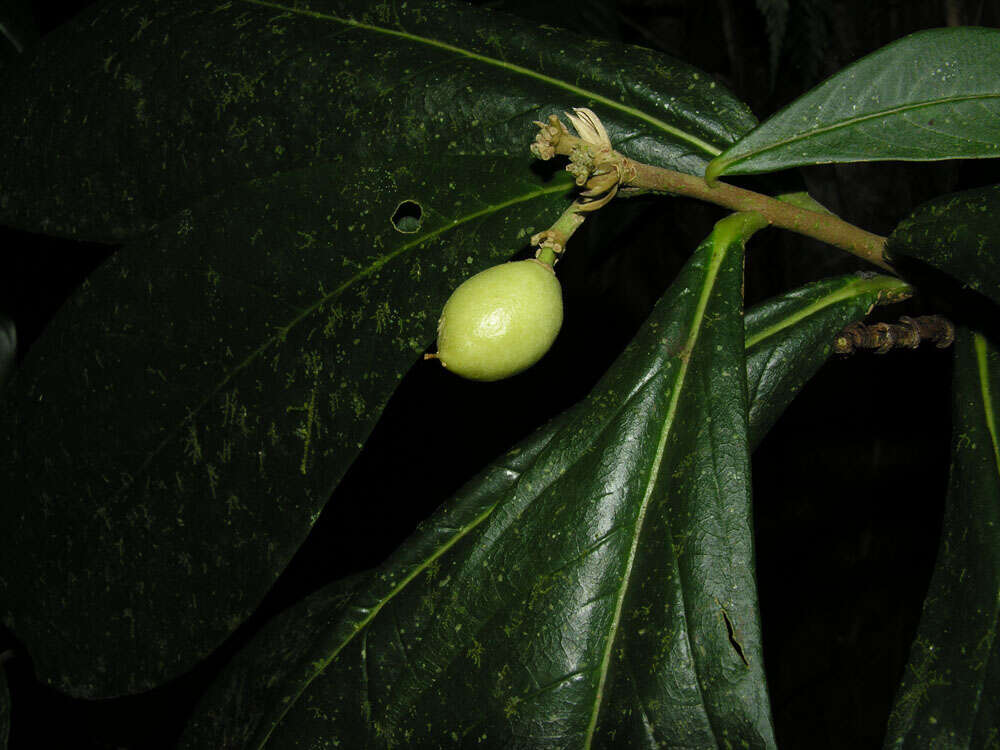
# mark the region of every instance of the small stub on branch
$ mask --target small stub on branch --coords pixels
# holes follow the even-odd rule
[[[834,339],[834,353],[848,355],[859,349],[873,350],[877,354],[884,354],[894,349],[917,349],[924,340],[930,341],[938,348],[946,348],[954,342],[954,325],[944,317],[936,315],[913,317],[901,316],[899,323],[878,323],[867,325],[860,322],[848,325]]]

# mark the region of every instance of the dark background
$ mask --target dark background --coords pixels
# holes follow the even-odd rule
[[[880,356],[864,353],[830,361],[800,395],[754,455],[755,520],[765,656],[779,743],[784,748],[879,748],[896,686],[900,680],[936,553],[948,470],[950,354],[927,347]],[[28,658],[10,634],[0,628],[0,649],[16,656],[6,664],[13,701],[12,750],[49,746],[81,748],[171,748],[201,693],[225,661],[272,615],[329,580],[376,565],[427,515],[490,459],[586,393],[635,331],[688,255],[723,212],[682,198],[615,202],[581,230],[560,270],[566,297],[565,328],[550,356],[523,376],[489,387],[437,376],[426,368],[415,367],[391,402],[360,458],[338,490],[310,538],[258,611],[213,657],[190,673],[148,694],[106,701],[72,700],[35,683]],[[781,46],[770,45],[763,10],[778,4],[772,0],[621,0],[614,2],[514,0],[478,3],[589,34],[651,47],[688,61],[722,80],[762,119],[849,62],[913,31],[945,25],[1000,25],[1000,3],[984,0],[789,0],[788,30]],[[817,167],[778,177],[786,185],[805,184],[813,196],[850,222],[884,235],[915,206],[941,193],[998,182],[995,163],[954,161],[929,164],[884,163]],[[16,323],[22,356],[64,298],[109,252],[107,248],[0,230],[0,310]],[[861,269],[863,264],[831,248],[772,229],[754,238],[747,262],[748,305],[816,278]],[[80,0],[71,6],[39,1],[19,22],[43,35],[90,3]],[[884,318],[941,312],[943,301],[920,298],[878,313]],[[399,497],[395,518],[373,518],[364,511],[371,497]]]

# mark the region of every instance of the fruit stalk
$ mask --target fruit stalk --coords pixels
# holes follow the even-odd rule
[[[586,209],[582,205],[580,200],[576,200],[567,208],[550,228],[531,236],[531,244],[539,248],[535,256],[538,260],[553,267],[560,258],[570,237],[584,222],[586,218]]]

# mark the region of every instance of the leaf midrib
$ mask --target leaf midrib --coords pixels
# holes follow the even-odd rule
[[[591,723],[588,729],[585,748],[589,750],[596,726],[596,718],[599,713],[602,692],[606,680],[615,633],[618,629],[624,605],[624,596],[637,552],[638,541],[645,515],[652,498],[655,482],[656,468],[662,463],[691,357],[681,359],[675,378],[675,383],[661,433],[646,489],[637,519],[628,561],[602,661],[601,677]],[[370,624],[387,604],[435,561],[488,518],[498,505],[499,500],[486,508],[404,576],[370,611],[364,618],[353,625],[349,634],[320,660],[310,660],[317,666],[313,672],[314,676],[321,674],[354,638]],[[692,352],[699,337],[708,303],[722,262],[732,243],[732,237],[725,241],[716,233],[719,245],[713,255],[706,273],[706,282],[692,318],[692,326],[685,344],[685,351]],[[307,678],[287,700],[281,710],[269,723],[268,727],[255,735],[250,745],[261,750],[282,720],[314,681]]]
[[[529,68],[485,55],[448,43],[411,33],[307,9],[297,8],[266,0],[240,0],[247,3],[295,14],[338,23],[367,31],[375,32],[440,49],[535,79],[611,108],[645,122],[662,131],[701,150],[712,157],[720,155],[722,150],[690,133],[673,126],[634,107],[629,106],[593,91]]]
[[[720,159],[725,167],[746,162],[753,158],[791,144],[871,120],[944,104],[1000,98],[1000,94],[991,93],[942,98],[904,105],[845,120],[823,127],[799,133],[791,137],[773,143],[765,147],[753,150],[729,160]]]
[[[375,619],[382,609],[435,561],[449,551],[458,542],[491,516],[499,503],[493,503],[468,524],[464,526],[398,582],[378,603],[364,619],[352,627],[351,633],[332,649],[322,661],[310,660],[314,664],[322,664],[314,672],[314,676],[321,674],[337,657],[350,642]],[[694,324],[686,342],[687,347],[692,347],[696,344],[710,295],[715,283],[719,268],[733,240],[729,237],[721,252],[714,255],[706,276],[707,281],[693,317]],[[654,461],[654,467],[662,462],[669,433],[667,423],[672,421],[676,412],[689,360],[685,359],[678,369],[677,385],[673,391]],[[256,748],[263,748],[273,732],[280,724],[283,718],[310,686],[313,679],[304,680],[300,688],[290,697],[280,714],[275,717],[262,736],[255,735]],[[651,499],[654,483],[650,481],[647,485],[642,507],[643,514]],[[852,287],[874,284],[874,280],[865,280],[859,284],[848,286],[849,291]],[[633,562],[636,547],[637,531],[630,554]],[[788,326],[780,323],[772,327],[774,333]],[[620,599],[617,614],[619,623],[622,607]],[[859,292],[844,294],[845,299]],[[606,654],[613,645],[611,637]],[[641,525],[641,517],[637,523],[637,530]],[[828,296],[833,297],[841,298],[836,293]],[[655,469],[649,476],[655,475]]]
[[[977,370],[980,383],[980,391],[983,402],[984,416],[989,434],[993,451],[996,472],[1000,477],[1000,437],[998,433],[993,403],[992,392],[989,376],[987,356],[987,346],[985,338],[979,334],[975,334],[974,342],[977,361]]]
[[[392,588],[370,611],[363,619],[355,623],[350,634],[345,637],[335,648],[330,649],[329,656],[321,660],[312,660],[312,664],[316,665],[313,673],[313,677],[322,673],[325,669],[358,634],[365,629],[368,625],[395,596],[402,591],[417,577],[469,533],[475,529],[494,512],[499,500],[486,508],[469,523],[464,526],[424,560],[417,565]],[[264,747],[275,729],[279,726],[282,720],[312,683],[314,679],[304,679],[296,692],[285,700],[282,710],[271,720],[269,725],[264,731],[263,736],[258,732],[250,743],[259,750]]]
[[[611,656],[624,609],[625,597],[630,583],[645,518],[656,484],[655,479],[663,462],[667,441],[674,425],[676,413],[693,352],[701,333],[706,309],[717,279],[719,269],[731,245],[732,238],[724,238],[721,232],[715,231],[711,237],[715,246],[685,345],[683,350],[687,355],[680,358],[669,403],[648,476],[645,492],[640,506],[621,584],[618,591],[613,615],[599,669],[599,679],[592,712],[585,736],[584,750],[590,750],[594,738],[610,667]]]
[[[765,340],[839,302],[848,300],[869,293],[882,291],[889,288],[889,279],[885,277],[879,277],[875,279],[852,280],[839,289],[825,295],[806,306],[746,339],[745,346],[748,350]],[[904,283],[896,280],[901,287]]]

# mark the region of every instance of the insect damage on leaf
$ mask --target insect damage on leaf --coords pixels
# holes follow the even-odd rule
[[[750,662],[741,642],[742,634],[739,628],[736,627],[730,618],[725,608],[716,600],[719,605],[721,614],[726,627],[728,640],[740,658],[747,667],[750,667]]]

